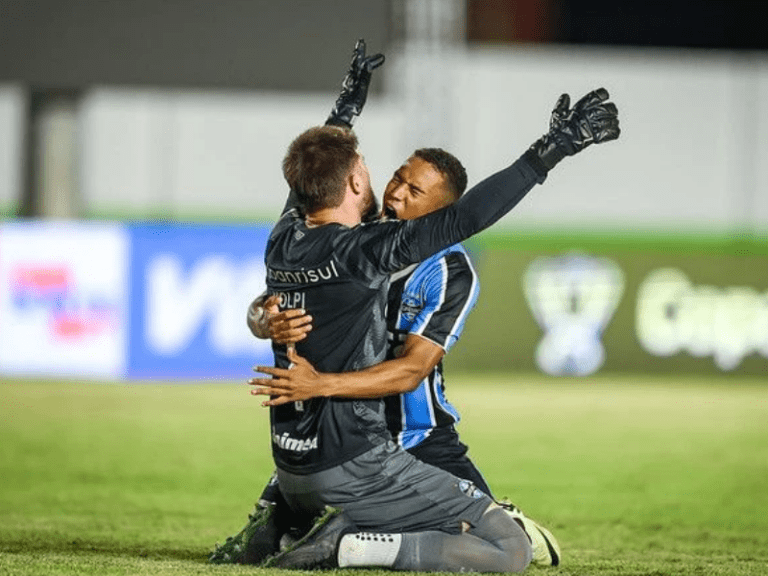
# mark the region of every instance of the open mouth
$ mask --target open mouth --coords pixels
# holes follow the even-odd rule
[[[397,219],[397,215],[393,208],[389,206],[385,206],[384,209],[384,214],[387,219]]]

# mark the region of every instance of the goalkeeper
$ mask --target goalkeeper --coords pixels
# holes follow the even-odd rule
[[[461,211],[449,207],[409,225],[367,228],[340,228],[323,223],[310,226],[309,215],[316,222],[348,222],[354,226],[351,209],[362,213],[371,196],[366,167],[358,157],[346,184],[348,204],[342,204],[345,215],[332,216],[334,203],[319,213],[317,207],[307,211],[307,224],[282,218],[273,235],[273,240],[291,251],[289,237],[299,242],[307,233],[325,238],[329,234],[337,234],[338,242],[346,242],[343,254],[347,261],[339,260],[345,271],[357,270],[358,276],[375,278],[378,287],[378,276],[387,270],[402,268],[491,224],[510,209],[565,156],[574,154],[593,142],[607,141],[618,137],[618,125],[615,107],[604,102],[608,94],[602,90],[590,94],[570,109],[566,98],[561,98],[557,105],[549,133],[535,143],[523,157],[510,167],[485,181],[459,202]],[[285,432],[278,437],[279,429],[273,437],[273,447],[281,478],[293,483],[292,497],[295,501],[299,494],[295,491],[305,480],[311,483],[313,476],[338,463],[365,462],[376,468],[359,450],[367,445],[380,446],[370,450],[370,456],[380,453],[382,444],[378,440],[378,423],[360,420],[360,415],[345,412],[359,404],[355,402],[310,401],[307,408],[300,402],[291,407],[279,404],[272,410],[285,409],[276,422]],[[507,524],[490,509],[487,498],[477,494],[470,485],[461,489],[465,496],[478,499],[477,504],[461,504],[462,495],[445,496],[452,499],[449,504],[472,509],[470,525],[481,522],[474,531],[479,535],[486,528],[491,540],[461,538],[466,548],[453,551],[445,557],[431,557],[425,565],[411,556],[410,547],[422,545],[439,548],[443,539],[451,539],[438,533],[402,535],[386,544],[367,545],[373,556],[358,559],[363,564],[348,564],[356,559],[347,556],[345,565],[379,565],[405,569],[423,569],[433,565],[440,569],[496,570],[498,566],[507,566],[506,555],[514,550],[524,554],[521,548],[505,549],[509,544],[492,545],[499,533],[496,528]],[[313,311],[319,310],[321,335],[315,338],[313,361],[320,361],[322,346],[334,332],[329,330],[338,319],[327,315],[342,305],[339,293],[327,292],[332,285],[307,285],[307,297]],[[320,528],[304,545],[282,557],[281,566],[305,566],[311,555],[321,552],[329,559],[336,553],[316,544],[329,540],[333,530]],[[273,292],[280,291],[280,284],[296,284],[296,274],[305,275],[304,268],[299,272],[283,272],[291,252],[281,253],[273,243],[268,254],[268,262],[271,266],[268,284]],[[375,324],[365,327],[371,315],[365,315],[351,328],[362,331],[363,341],[377,347],[378,335],[384,333]],[[372,493],[360,501],[348,501],[350,516],[364,517],[378,500]],[[330,147],[331,132],[308,131],[293,143],[289,155],[297,153],[298,147],[316,137]],[[350,292],[352,302],[343,301],[348,309],[351,302],[362,310],[362,301],[369,300],[374,309],[383,309],[383,304],[372,300],[380,293],[378,289],[370,293]],[[308,273],[342,279],[334,284],[353,282],[353,277],[340,276],[332,260],[325,268],[310,269]],[[352,351],[343,348],[325,351],[326,369],[348,362],[340,360]],[[394,522],[406,521],[400,510],[385,510],[389,515],[384,521],[385,527],[391,530]],[[347,428],[351,436],[338,436],[331,432],[339,425],[348,426],[354,422],[355,428]],[[443,516],[435,517],[424,511],[422,518],[408,521],[440,523]],[[279,366],[288,366],[284,348],[277,347],[276,353]],[[391,457],[406,463],[405,453],[394,450]],[[437,482],[440,476],[412,464]],[[365,404],[374,410],[366,413],[368,418],[375,414],[375,403]],[[474,549],[485,551],[486,556],[475,556]],[[309,248],[320,250],[321,246],[303,243]],[[356,340],[347,338],[344,345],[354,344]],[[341,562],[342,555],[340,551],[333,561]],[[365,430],[359,426],[368,427],[367,435],[358,435]],[[314,257],[306,262],[326,261]],[[383,556],[377,552],[385,549],[389,551]],[[493,564],[491,557],[496,558],[500,564]],[[346,369],[366,367],[350,365]],[[319,225],[323,232],[314,232]],[[317,219],[321,214],[330,218]],[[356,262],[351,257],[365,259]],[[517,569],[525,566],[516,562]],[[374,358],[380,354],[374,350]]]

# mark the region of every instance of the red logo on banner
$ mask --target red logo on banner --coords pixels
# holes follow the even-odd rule
[[[43,310],[49,314],[49,323],[52,335],[60,340],[76,340],[86,336],[99,334],[113,327],[116,320],[115,304],[95,295],[85,295],[77,290],[70,270],[64,265],[29,265],[17,266],[11,273],[12,302],[17,310],[29,312]]]

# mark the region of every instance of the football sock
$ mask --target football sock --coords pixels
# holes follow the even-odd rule
[[[338,552],[338,561],[339,567],[354,567],[369,566],[392,567],[396,559],[401,546],[403,534],[381,534],[360,532],[344,535],[341,539]]]
[[[478,524],[462,534],[450,534],[438,531],[398,534],[356,533],[344,535],[340,541],[337,558],[339,567],[388,567],[398,570],[419,571],[474,572],[521,572],[530,564],[532,557],[530,542],[525,532],[503,509],[496,507],[487,511]]]
[[[531,563],[531,548],[528,538],[522,528],[499,507],[487,511],[479,522],[468,531],[460,534],[450,534],[439,531],[429,531],[400,534],[350,534],[343,537],[340,543],[338,558],[340,567],[388,567],[397,570],[418,571],[465,572],[521,572]]]

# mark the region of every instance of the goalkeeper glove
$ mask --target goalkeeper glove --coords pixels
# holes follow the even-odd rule
[[[530,147],[529,154],[537,158],[540,164],[539,169],[543,166],[545,174],[566,156],[574,155],[593,143],[601,143],[617,139],[620,133],[618,111],[614,103],[605,101],[610,97],[606,89],[600,88],[589,93],[570,108],[570,98],[567,93],[560,96],[551,115],[549,131]]]
[[[335,125],[351,128],[356,116],[360,114],[366,101],[369,86],[373,70],[382,65],[385,59],[384,54],[378,54],[371,56],[365,56],[366,47],[364,39],[359,39],[356,44],[349,70],[342,83],[342,90],[327,120],[325,125]]]

